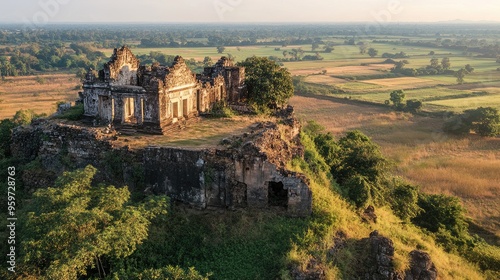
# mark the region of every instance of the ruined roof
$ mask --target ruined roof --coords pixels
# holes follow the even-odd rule
[[[104,65],[104,69],[109,73],[109,78],[116,79],[119,74],[120,69],[125,65],[129,65],[135,69],[139,68],[141,62],[137,58],[127,46],[123,46],[119,49],[115,48],[112,57],[111,55],[111,60]]]
[[[227,57],[223,56],[217,62],[215,66],[218,67],[234,67],[234,62],[232,61]]]

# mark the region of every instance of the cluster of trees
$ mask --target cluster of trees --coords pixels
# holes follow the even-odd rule
[[[393,54],[391,53],[385,53],[380,57],[384,58],[397,59],[409,58],[409,57],[405,52],[401,51],[401,52]]]
[[[448,38],[444,39],[440,37],[436,38],[434,41],[418,40],[404,39],[396,41],[394,40],[374,40],[373,43],[399,44],[407,46],[412,46],[434,48],[444,48],[458,50],[463,52],[467,54],[476,53],[480,53],[479,57],[496,58],[500,53],[500,44],[496,42],[492,42],[485,39],[470,38],[464,37],[452,38],[454,39]],[[492,36],[490,35],[485,35],[486,36]]]
[[[405,65],[409,64],[408,60],[403,60],[396,62],[394,67],[391,70],[392,73],[403,74],[401,75],[410,76],[435,75],[444,74],[455,74],[456,71],[450,70],[451,64],[449,57],[443,57],[440,63],[439,58],[432,58],[430,61],[430,65],[418,69],[412,68],[406,68]]]
[[[56,43],[40,44],[34,43],[24,47],[5,47],[0,50],[0,76],[32,75],[37,71],[42,71],[64,69],[66,70],[82,68],[84,69],[95,68],[107,58],[105,54],[86,44],[71,44],[67,47],[61,43]]]
[[[470,64],[466,64],[464,68],[462,68],[459,70],[454,73],[456,74],[454,74],[457,79],[457,83],[460,84],[462,84],[466,75],[471,73],[475,70],[474,69]]]
[[[0,49],[0,76],[13,76],[32,75],[40,71],[65,70],[75,70],[79,76],[83,77],[88,68],[97,69],[109,59],[104,53],[96,50],[93,46],[86,44],[73,44],[66,48],[64,45],[54,44],[43,46],[37,44],[33,44],[28,47],[19,47],[13,48],[7,47]],[[162,65],[170,65],[173,63],[175,56],[161,53],[162,52],[153,51],[148,54],[137,55],[142,63],[148,64],[159,63]],[[213,63],[210,57],[205,57],[203,61],[198,61],[194,59],[187,59],[186,64],[195,72],[200,73],[204,67],[211,66]]]
[[[405,94],[403,90],[394,90],[396,91],[392,91],[390,95],[390,99],[385,101],[385,104],[388,105],[392,102],[393,105],[392,105],[394,109],[398,111],[402,111],[414,113],[418,112],[422,107],[422,102],[416,99],[414,99],[406,100],[406,104],[404,103],[406,95]]]
[[[277,62],[298,61],[322,60],[324,59],[320,54],[320,52],[314,52],[314,55],[306,55],[306,51],[299,47],[300,48],[293,48],[290,50],[283,50],[282,53],[283,57],[273,56],[269,56],[269,59]],[[329,49],[325,46],[328,50],[329,52],[333,51],[333,48]],[[274,50],[281,51],[281,48],[277,48]],[[325,48],[325,52],[328,52],[327,51]]]
[[[459,135],[467,135],[472,131],[482,136],[495,136],[500,134],[500,116],[498,110],[492,107],[478,107],[480,108],[465,110],[463,113],[452,116],[443,126],[443,130],[448,133]]]

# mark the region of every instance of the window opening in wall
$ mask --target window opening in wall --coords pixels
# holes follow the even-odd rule
[[[134,98],[124,98],[124,118],[125,122],[130,123],[135,122],[135,113],[134,108],[135,110]]]
[[[183,115],[184,117],[188,117],[189,113],[188,106],[188,99],[185,99],[181,102],[183,102]]]
[[[174,102],[173,104],[172,102],[173,114],[173,118],[178,118],[179,116],[179,109],[178,102]]]

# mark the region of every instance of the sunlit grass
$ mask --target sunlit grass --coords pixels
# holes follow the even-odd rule
[[[500,138],[482,138],[475,136],[460,138],[451,137],[440,130],[444,119],[422,117],[392,112],[390,108],[377,107],[365,105],[344,104],[324,97],[305,97],[297,96],[291,99],[297,114],[302,120],[315,120],[332,133],[339,135],[349,130],[358,129],[372,137],[377,144],[381,145],[383,154],[393,161],[393,172],[421,186],[422,190],[426,192],[451,194],[458,195],[464,202],[469,216],[482,226],[500,236],[500,221],[495,223],[491,220],[500,217],[500,174]]]

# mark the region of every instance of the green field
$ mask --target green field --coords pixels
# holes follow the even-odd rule
[[[324,59],[316,61],[301,61],[283,62],[284,66],[294,75],[306,77],[304,81],[311,84],[325,85],[341,89],[347,93],[338,96],[378,103],[382,103],[388,99],[391,91],[400,89],[405,90],[407,98],[418,99],[424,102],[424,110],[439,111],[443,110],[458,111],[479,106],[491,106],[500,108],[500,91],[496,89],[500,81],[500,71],[496,71],[500,66],[494,59],[478,57],[478,55],[453,49],[406,46],[399,44],[396,36],[390,37],[385,36],[384,40],[393,40],[395,43],[371,43],[373,38],[360,40],[378,50],[378,55],[372,58],[366,54],[360,54],[358,45],[343,45],[343,38],[327,37],[323,41],[335,43],[334,52],[326,53],[322,51],[322,46],[317,50]],[[300,48],[304,51],[304,55],[314,55],[310,45],[291,45],[285,47],[271,44],[266,46],[257,46],[227,47],[221,55],[214,47],[196,48],[134,48],[134,54],[148,54],[152,52],[159,52],[170,55],[181,55],[187,59],[194,59],[199,61],[208,56],[215,60],[221,56],[230,54],[235,57],[236,62],[252,56],[276,57],[280,59],[290,57],[282,55],[284,51],[288,52]],[[381,64],[387,59],[380,57],[384,53],[398,53],[405,52],[409,57],[405,58],[410,63],[405,67],[420,68],[429,65],[432,58],[441,59],[448,56],[451,63],[451,69],[456,71],[468,64],[475,68],[474,72],[466,76],[464,85],[457,85],[456,77],[452,75],[438,75],[411,77],[397,77],[389,72],[393,64]],[[475,96],[471,93],[483,91],[488,94],[481,96]],[[112,49],[104,49],[105,54],[111,54]],[[415,38],[411,39],[430,40],[427,38]],[[434,51],[434,55],[430,55],[430,51]],[[325,71],[325,75],[318,75]],[[397,61],[403,59],[393,59]]]

